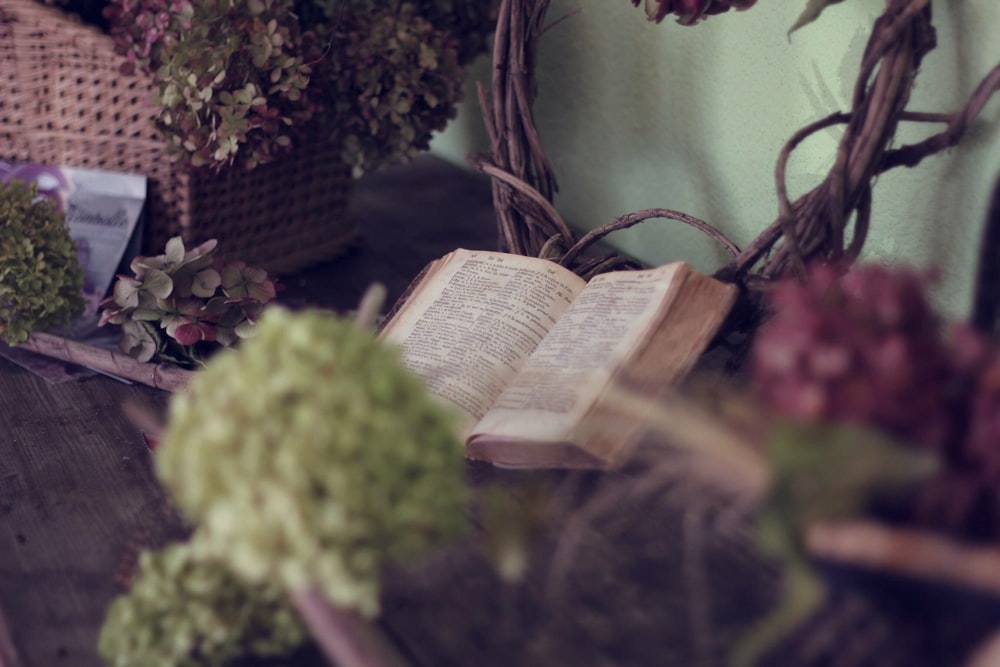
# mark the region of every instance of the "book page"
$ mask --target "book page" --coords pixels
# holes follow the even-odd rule
[[[682,264],[676,263],[650,270],[621,272],[600,275],[594,278],[531,356],[522,371],[500,396],[492,409],[477,426],[474,434],[552,442],[565,440],[578,421],[596,399],[621,362],[644,341],[658,322],[659,313]]]
[[[424,379],[430,392],[461,410],[467,417],[465,433],[481,418],[585,285],[584,281],[568,270],[546,260],[496,252],[457,250],[443,261],[381,334],[385,340],[402,346],[404,365]]]

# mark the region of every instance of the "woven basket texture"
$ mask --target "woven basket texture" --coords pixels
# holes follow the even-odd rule
[[[192,171],[164,154],[165,144],[153,124],[154,110],[150,102],[153,85],[149,77],[123,75],[110,36],[57,10],[29,0],[1,0],[0,5],[0,159],[145,174],[149,179],[143,252],[158,254],[170,237],[179,234],[190,244],[214,237],[220,241],[219,255],[284,274],[335,257],[348,247],[358,232],[346,214],[352,183],[350,169],[338,159],[334,145],[323,141],[307,142],[273,162],[251,170]]]

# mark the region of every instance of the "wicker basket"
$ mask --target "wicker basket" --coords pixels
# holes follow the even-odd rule
[[[0,5],[0,159],[146,174],[149,184],[144,252],[160,252],[167,239],[180,233],[189,243],[217,237],[222,255],[284,274],[333,257],[347,248],[358,232],[345,213],[352,182],[349,168],[338,160],[334,146],[324,141],[310,142],[276,161],[250,171],[233,169],[215,173],[189,170],[164,154],[165,143],[153,126],[154,111],[149,101],[153,82],[147,78],[124,76],[119,70],[121,60],[113,51],[111,37],[54,9],[39,5],[33,0],[1,0]]]

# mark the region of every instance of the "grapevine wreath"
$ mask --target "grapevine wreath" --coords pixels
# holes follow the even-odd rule
[[[502,0],[497,27],[492,82],[479,90],[490,151],[474,159],[475,168],[491,177],[500,250],[555,260],[584,277],[635,265],[627,256],[585,253],[609,233],[653,219],[670,219],[695,227],[717,241],[731,259],[715,276],[741,286],[741,303],[724,334],[752,334],[733,366],[756,386],[753,401],[733,387],[691,388],[678,407],[633,403],[633,416],[660,433],[620,472],[562,479],[539,521],[527,581],[508,588],[477,574],[478,554],[459,549],[391,586],[385,622],[423,664],[596,664],[612,655],[617,664],[940,665],[986,660],[1000,617],[973,601],[1000,596],[990,572],[1000,568],[1000,505],[995,411],[1000,359],[990,338],[1000,297],[995,266],[1000,225],[1000,182],[984,232],[973,317],[950,327],[929,303],[927,276],[864,265],[849,271],[867,241],[876,177],[956,146],[1000,84],[1000,64],[988,72],[958,113],[915,113],[906,108],[923,59],[937,44],[929,0],[887,0],[865,47],[849,110],[835,112],[793,133],[780,153],[774,173],[780,212],[746,248],[740,248],[710,223],[665,207],[633,212],[577,238],[552,204],[558,183],[532,115],[538,42],[548,27],[549,0]],[[820,184],[794,201],[788,196],[784,172],[791,153],[809,136],[831,126],[844,126],[833,166]],[[653,21],[672,15],[686,26],[728,9],[749,9],[754,2],[649,0],[644,5]],[[782,374],[770,349],[788,347],[789,320],[799,327],[808,321],[795,362],[831,363],[832,376]],[[912,145],[893,143],[901,122],[939,123],[944,129]],[[441,615],[471,599],[482,601],[482,614],[464,613],[462,629],[434,632]],[[868,401],[841,401],[837,392],[854,382],[885,392]],[[797,25],[814,19],[828,2],[812,2]],[[820,395],[819,404],[787,403],[788,395]],[[711,447],[729,467],[688,451]],[[775,427],[772,422],[818,416],[825,420]],[[918,433],[909,417],[927,407]],[[850,566],[865,561],[883,577]],[[892,495],[919,481],[917,493]],[[912,437],[915,444],[901,448],[896,439]],[[939,585],[954,593],[942,603]],[[938,557],[964,564],[946,568]]]

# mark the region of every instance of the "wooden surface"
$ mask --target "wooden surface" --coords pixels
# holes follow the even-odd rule
[[[108,601],[121,590],[121,581],[140,547],[154,547],[184,534],[185,528],[154,480],[150,455],[140,431],[123,417],[120,406],[128,399],[162,410],[168,398],[165,393],[99,376],[54,386],[0,358],[0,667],[43,667],[95,667],[101,664],[96,652],[96,639]],[[353,308],[367,285],[376,280],[385,283],[392,301],[427,262],[456,247],[492,248],[495,236],[488,182],[428,156],[406,166],[387,170],[362,179],[352,203],[352,214],[362,226],[362,240],[349,254],[329,264],[282,280],[287,288],[280,300],[293,307],[317,305],[339,309]],[[17,656],[7,655],[4,630],[8,630]]]

